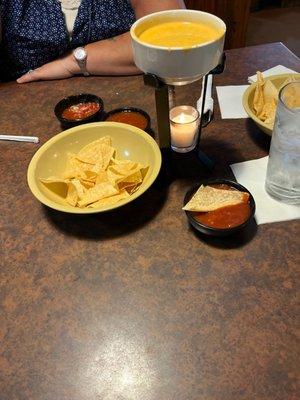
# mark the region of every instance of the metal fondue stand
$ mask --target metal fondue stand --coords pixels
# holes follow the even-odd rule
[[[170,119],[169,118],[169,96],[174,90],[174,86],[168,85],[160,78],[154,74],[148,73],[144,73],[144,81],[145,85],[155,88],[156,112],[157,116],[158,136],[159,147],[163,151],[171,149]],[[204,86],[202,92],[203,97],[200,118],[199,130],[197,143],[195,149],[190,152],[195,152],[200,163],[208,169],[211,170],[214,166],[214,162],[201,150],[200,145],[201,134],[203,123],[203,114],[205,106],[205,102],[207,85],[208,75],[210,74],[214,75],[222,73],[225,67],[225,63],[226,57],[224,52],[219,64],[205,75]]]
[[[166,158],[165,163],[167,171],[171,171],[173,165],[176,171],[186,164],[188,157],[183,156],[188,154],[195,158],[196,164],[211,170],[215,164],[200,148],[200,140],[203,123],[203,115],[208,77],[208,73],[217,74],[223,72],[225,61],[225,55],[223,51],[226,29],[225,23],[215,15],[196,10],[177,9],[162,11],[147,15],[137,20],[132,26],[130,30],[132,41],[134,60],[138,68],[144,72],[144,84],[155,89],[156,108],[158,129],[158,143],[162,153]],[[170,109],[169,100],[175,92],[175,88],[197,81],[205,75],[202,96],[202,111],[200,116],[198,138],[195,148],[189,152],[192,146],[181,152],[175,144],[175,132],[170,126]],[[174,21],[179,21],[206,24],[216,30],[218,34],[215,39],[196,46],[192,46],[187,50],[181,47],[171,48],[151,45],[144,42],[139,39],[142,32],[156,25]],[[180,137],[177,130],[177,138]],[[176,162],[180,158],[182,162]],[[178,153],[178,158],[174,155]],[[181,138],[185,136],[181,134]]]

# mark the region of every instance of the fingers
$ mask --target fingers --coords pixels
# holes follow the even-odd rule
[[[28,72],[16,80],[19,83],[27,83],[40,80],[51,80],[68,78],[74,75],[66,68],[65,64],[61,58],[57,60],[53,61],[33,70],[28,71]]]
[[[25,74],[19,78],[17,80],[18,83],[26,83],[36,81],[41,79],[39,72],[39,69],[35,69],[37,70],[31,70],[29,71]]]

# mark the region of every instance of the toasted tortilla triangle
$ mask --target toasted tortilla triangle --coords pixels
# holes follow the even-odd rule
[[[212,211],[223,207],[237,204],[248,201],[250,194],[236,190],[231,190],[219,189],[208,186],[201,185],[197,191],[187,204],[182,209],[188,211],[205,212]]]
[[[257,80],[255,85],[255,89],[253,103],[253,107],[255,111],[256,115],[259,115],[261,112],[263,108],[264,104],[264,93],[263,95],[264,79],[262,73],[259,71],[257,71]]]
[[[272,82],[273,81],[267,80],[266,80],[263,88],[264,102],[267,103],[275,102],[277,105],[279,91],[278,90]]]
[[[115,159],[116,149],[111,146],[111,139],[108,135],[85,145],[77,154],[67,153],[66,168],[61,177],[57,177],[53,176],[45,179],[40,179],[43,184],[56,195],[61,197],[70,205],[76,207],[90,207],[94,208],[109,204],[114,204],[130,196],[134,191],[138,190],[144,179],[147,173],[149,166],[142,166],[140,163],[126,159]]]

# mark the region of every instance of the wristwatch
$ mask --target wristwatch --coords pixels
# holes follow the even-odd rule
[[[87,70],[86,65],[87,57],[87,53],[84,47],[79,47],[73,50],[73,55],[79,66],[81,71],[84,76],[88,76],[90,75]]]

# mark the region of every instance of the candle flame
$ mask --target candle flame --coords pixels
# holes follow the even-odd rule
[[[185,123],[187,119],[187,117],[186,119],[187,115],[183,113],[180,113],[177,120],[179,123]]]
[[[182,112],[181,113],[177,115],[172,119],[174,123],[186,124],[190,123],[194,121],[194,117],[192,115]]]

